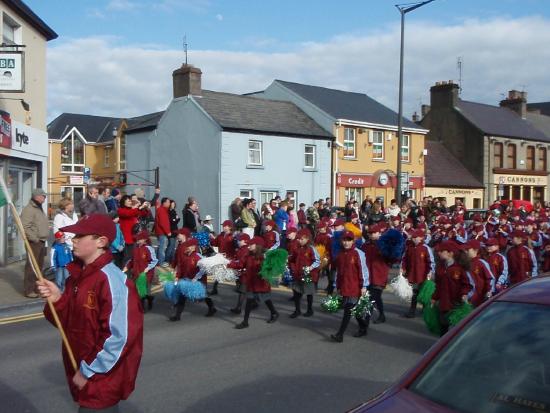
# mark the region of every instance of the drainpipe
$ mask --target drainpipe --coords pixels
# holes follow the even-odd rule
[[[338,142],[338,137],[339,129],[341,126],[341,121],[338,121],[337,124],[334,144],[332,148],[332,155],[334,158],[334,171],[332,179],[333,181],[332,196],[332,200],[333,206],[337,206],[337,192],[336,188],[337,184],[338,164],[338,145],[335,144]]]

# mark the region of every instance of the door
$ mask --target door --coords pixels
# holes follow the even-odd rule
[[[31,198],[33,189],[35,185],[36,173],[33,171],[10,167],[8,170],[8,180],[7,184],[11,197],[13,203],[18,213],[21,214],[22,209],[27,205]],[[10,209],[8,209],[7,216],[7,262],[13,262],[18,261],[23,259],[25,255],[25,250],[23,240],[19,233],[13,216]]]

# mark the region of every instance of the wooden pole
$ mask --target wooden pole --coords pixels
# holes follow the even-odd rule
[[[5,194],[17,227],[22,238],[33,270],[38,280],[40,281],[44,280],[42,271],[37,262],[32,249],[26,236],[25,231],[17,210],[10,197],[2,177],[0,175],[0,183]],[[53,316],[55,324],[61,335],[63,343],[68,355],[72,366],[75,372],[78,371],[77,363],[67,337],[61,323],[56,310],[50,299],[47,299],[48,306]]]

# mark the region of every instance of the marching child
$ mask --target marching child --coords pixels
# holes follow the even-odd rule
[[[297,234],[297,237],[299,246],[289,262],[290,270],[293,278],[292,287],[295,310],[290,316],[290,318],[296,318],[301,315],[301,298],[305,293],[307,300],[307,311],[303,317],[309,317],[313,315],[313,295],[315,292],[315,286],[318,280],[319,274],[320,259],[317,251],[311,242],[312,235],[308,228],[300,230]]]
[[[176,264],[179,255],[185,255],[185,252],[183,247],[182,246],[187,240],[191,238],[191,231],[187,228],[181,228],[180,230],[179,228],[176,238],[176,250],[174,254],[173,259],[171,263],[172,268],[176,268]]]
[[[369,273],[365,258],[365,254],[354,246],[354,233],[346,231],[341,234],[342,249],[333,262],[336,273],[335,286],[338,292],[343,298],[343,306],[344,312],[340,327],[336,334],[331,335],[332,340],[339,343],[343,342],[343,337],[351,318],[351,312],[361,296],[366,294],[369,283]],[[370,319],[369,314],[364,318],[356,317],[359,327],[358,331],[354,335],[354,337],[361,337],[366,335]]]
[[[336,272],[335,261],[342,248],[342,240],[341,238],[344,233],[345,220],[339,218],[334,221],[333,226],[333,231],[331,241],[330,255],[331,261],[331,269],[329,273],[329,279],[326,290],[327,295],[332,295],[334,290],[334,281],[336,278]]]
[[[523,243],[526,235],[523,231],[516,230],[511,233],[512,247],[508,250],[507,255],[509,266],[509,279],[511,286],[531,277],[536,277],[538,274],[537,264],[535,256],[532,250],[531,250]]]
[[[241,270],[244,268],[246,259],[249,254],[248,245],[250,239],[249,235],[243,233],[238,236],[238,249],[235,255],[235,259],[229,264],[228,263],[228,268],[232,268],[238,270],[240,274],[239,278],[237,281],[237,288],[238,298],[236,307],[229,310],[235,314],[240,314],[242,309],[242,305],[246,297],[246,280],[245,273]]]
[[[280,245],[280,236],[278,232],[274,230],[275,226],[275,222],[272,220],[266,220],[264,226],[264,232],[263,237],[265,245],[265,250],[272,250],[277,249]]]
[[[245,307],[245,312],[243,321],[234,327],[237,329],[243,329],[249,327],[249,316],[254,306],[258,300],[263,300],[270,311],[271,315],[267,323],[273,323],[277,321],[279,314],[275,309],[270,296],[271,287],[268,281],[261,278],[259,272],[264,259],[265,243],[263,238],[259,237],[253,237],[248,244],[249,255],[247,255],[243,268],[246,282],[247,299]]]
[[[505,256],[499,252],[500,248],[498,239],[494,238],[490,238],[486,241],[485,245],[487,253],[486,260],[490,264],[491,271],[495,278],[496,284],[491,292],[493,293],[499,292],[508,285],[508,262]]]
[[[218,252],[224,255],[228,260],[233,260],[235,253],[235,247],[233,233],[233,221],[227,220],[222,223],[222,232],[216,237],[212,234],[210,234],[211,242],[212,246],[218,247]],[[209,295],[218,295],[218,281],[215,281],[212,289],[209,293]]]
[[[463,246],[470,261],[470,274],[473,278],[474,284],[474,292],[470,300],[474,307],[481,305],[485,300],[491,297],[495,282],[495,279],[490,267],[489,263],[480,257],[479,254],[481,250],[481,244],[479,240],[476,239],[470,240]]]
[[[62,231],[55,232],[55,242],[52,249],[51,258],[51,264],[55,269],[55,281],[62,293],[64,291],[65,281],[69,275],[67,268],[68,264],[73,261],[72,251],[66,241],[65,235]]]
[[[147,309],[152,311],[154,297],[151,293],[151,285],[154,274],[154,269],[158,262],[153,247],[149,246],[150,240],[150,233],[146,230],[142,230],[133,236],[135,241],[132,253],[132,257],[128,262],[123,270],[124,273],[131,269],[131,279],[135,282],[142,273],[146,273],[147,285],[146,295],[140,297],[145,312],[145,305],[147,302]]]

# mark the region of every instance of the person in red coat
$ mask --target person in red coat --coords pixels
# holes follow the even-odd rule
[[[509,266],[509,279],[511,286],[527,279],[538,275],[536,260],[533,251],[523,244],[526,234],[522,231],[517,230],[512,232],[511,236],[512,240],[512,247],[508,250],[507,255]]]
[[[449,325],[449,312],[454,308],[459,306],[468,300],[468,296],[471,292],[473,287],[469,279],[464,266],[458,261],[462,253],[458,244],[453,241],[444,241],[437,245],[437,250],[440,260],[436,268],[436,274],[435,278],[436,288],[431,301],[432,306],[438,303],[440,313],[441,335],[444,335],[448,331]]]
[[[301,229],[306,228],[308,223],[307,218],[306,211],[306,207],[305,203],[299,203],[299,208],[297,212],[298,220],[298,225],[299,229]]]
[[[508,222],[508,218],[505,214],[501,214],[499,218],[499,224],[500,225],[496,226],[494,237],[495,236],[499,242],[499,247],[501,252],[504,252],[509,243],[510,235],[512,232],[512,227]]]
[[[182,246],[186,254],[177,256],[176,271],[176,279],[188,279],[197,282],[201,282],[206,289],[207,277],[206,273],[200,270],[197,264],[203,258],[197,253],[198,241],[194,238],[189,238]],[[173,312],[169,317],[170,321],[179,321],[186,304],[186,296],[180,295],[176,304],[174,305]],[[214,315],[217,311],[211,298],[208,297],[204,300],[207,305],[208,311],[205,316],[210,317]]]
[[[64,345],[62,352],[66,376],[72,396],[82,411],[103,410],[118,411],[118,401],[127,399],[134,389],[143,350],[143,312],[135,286],[112,261],[109,245],[116,238],[116,226],[108,215],[93,214],[73,225],[61,228],[61,231],[75,234],[73,239],[74,255],[77,259],[68,265],[69,274],[63,294],[53,282],[45,279],[37,282],[40,295],[53,303],[67,337],[77,363],[78,371],[74,371]],[[45,318],[55,325],[52,314],[47,304],[44,310]]]
[[[482,304],[487,299],[491,297],[494,284],[495,284],[495,278],[492,272],[489,264],[486,260],[482,259],[479,255],[482,248],[479,240],[474,239],[469,241],[463,246],[470,261],[470,267],[469,272],[474,282],[474,291],[469,301],[476,307]]]
[[[233,260],[235,253],[235,241],[233,235],[233,221],[227,220],[222,223],[222,232],[218,236],[214,237],[214,235],[210,234],[211,241],[211,245],[218,248],[218,252],[224,255],[228,260]],[[209,295],[218,295],[218,281],[215,281]]]
[[[185,250],[182,246],[187,240],[191,238],[191,231],[187,228],[179,228],[176,238],[176,248],[173,259],[171,263],[171,267],[175,268],[178,260],[178,256],[185,255]]]
[[[342,249],[339,253],[334,262],[335,274],[335,287],[340,295],[343,297],[343,306],[344,314],[339,329],[336,334],[331,335],[332,340],[339,343],[343,342],[343,337],[351,318],[351,312],[361,296],[366,294],[369,283],[369,271],[366,263],[365,254],[354,246],[354,233],[345,230],[341,236]],[[358,331],[354,335],[354,337],[361,337],[367,334],[370,317],[368,315],[364,318],[356,317],[359,327]]]
[[[486,261],[490,264],[491,271],[495,278],[496,282],[492,291],[492,293],[500,292],[503,289],[508,285],[508,262],[506,257],[499,252],[500,247],[497,238],[490,238],[486,241],[485,245],[487,253],[486,256]]]
[[[264,247],[265,243],[262,237],[253,237],[248,244],[249,254],[246,258],[243,268],[245,275],[246,283],[247,299],[245,307],[245,312],[243,321],[235,326],[236,329],[243,329],[249,327],[249,316],[255,304],[258,300],[263,300],[270,311],[270,317],[267,323],[273,323],[277,321],[279,314],[272,303],[270,294],[271,290],[270,284],[260,276],[259,272],[264,258]]]
[[[315,286],[318,281],[320,261],[319,254],[311,242],[312,235],[308,228],[304,228],[297,233],[298,247],[289,261],[289,266],[293,280],[292,285],[293,295],[293,299],[295,306],[295,310],[290,316],[290,318],[296,318],[301,315],[301,299],[305,293],[307,300],[307,312],[303,314],[305,318],[313,315],[313,295],[315,292]]]
[[[238,294],[237,306],[229,310],[235,314],[240,314],[242,310],[242,305],[246,296],[246,277],[243,270],[245,266],[247,256],[249,255],[248,244],[250,238],[248,234],[243,233],[238,235],[238,248],[234,258],[230,264],[228,264],[228,268],[233,268],[239,272],[239,278],[236,282],[237,286],[236,290]]]
[[[144,310],[145,308],[146,301],[148,310],[152,310],[154,297],[151,293],[151,286],[154,274],[154,269],[158,262],[153,248],[149,244],[149,232],[146,230],[142,230],[134,236],[135,241],[135,245],[132,252],[132,258],[125,266],[123,272],[131,271],[130,279],[135,282],[142,273],[146,273],[147,285],[147,292],[145,296],[141,297]]]
[[[320,274],[320,278],[325,275],[328,281],[330,272],[331,253],[332,241],[331,237],[328,233],[328,221],[322,220],[317,227],[317,235],[315,236],[314,243],[315,247],[321,246],[324,248],[325,254],[321,256]]]
[[[542,272],[545,273],[549,273],[550,271],[550,240],[546,239],[543,241],[542,262]]]
[[[169,213],[171,201],[169,198],[165,197],[160,200],[160,205],[156,208],[156,212],[154,226],[154,230],[158,240],[158,261],[162,267],[166,267],[169,265],[165,260],[165,255],[168,244],[168,240],[171,236],[170,211]]]
[[[288,254],[288,260],[290,261],[295,254],[297,249],[298,249],[299,245],[297,237],[298,230],[295,228],[292,228],[288,229],[286,234],[287,240],[285,248],[287,250]]]
[[[120,206],[117,211],[119,218],[119,224],[124,237],[125,243],[124,255],[123,262],[127,262],[131,258],[134,241],[133,237],[134,229],[140,218],[149,216],[148,203],[139,204],[139,200],[133,203],[131,197],[125,194],[121,199]]]
[[[266,250],[273,250],[279,248],[280,244],[280,236],[278,232],[274,230],[275,226],[275,222],[272,220],[267,220],[264,224],[264,228],[265,230],[263,236],[264,241]]]
[[[413,294],[409,311],[403,315],[407,318],[414,318],[416,314],[417,298],[419,291],[422,285],[427,279],[431,279],[435,270],[435,262],[432,250],[424,242],[425,233],[420,228],[411,232],[411,242],[406,250],[401,264],[403,276],[407,279],[412,286],[413,290]]]
[[[382,297],[382,293],[386,286],[390,268],[390,264],[381,253],[376,241],[380,238],[382,232],[383,224],[377,224],[369,227],[368,231],[369,241],[368,241],[362,245],[361,249],[365,254],[370,277],[369,291],[379,312],[378,318],[373,321],[374,324],[383,323],[386,321]]]

